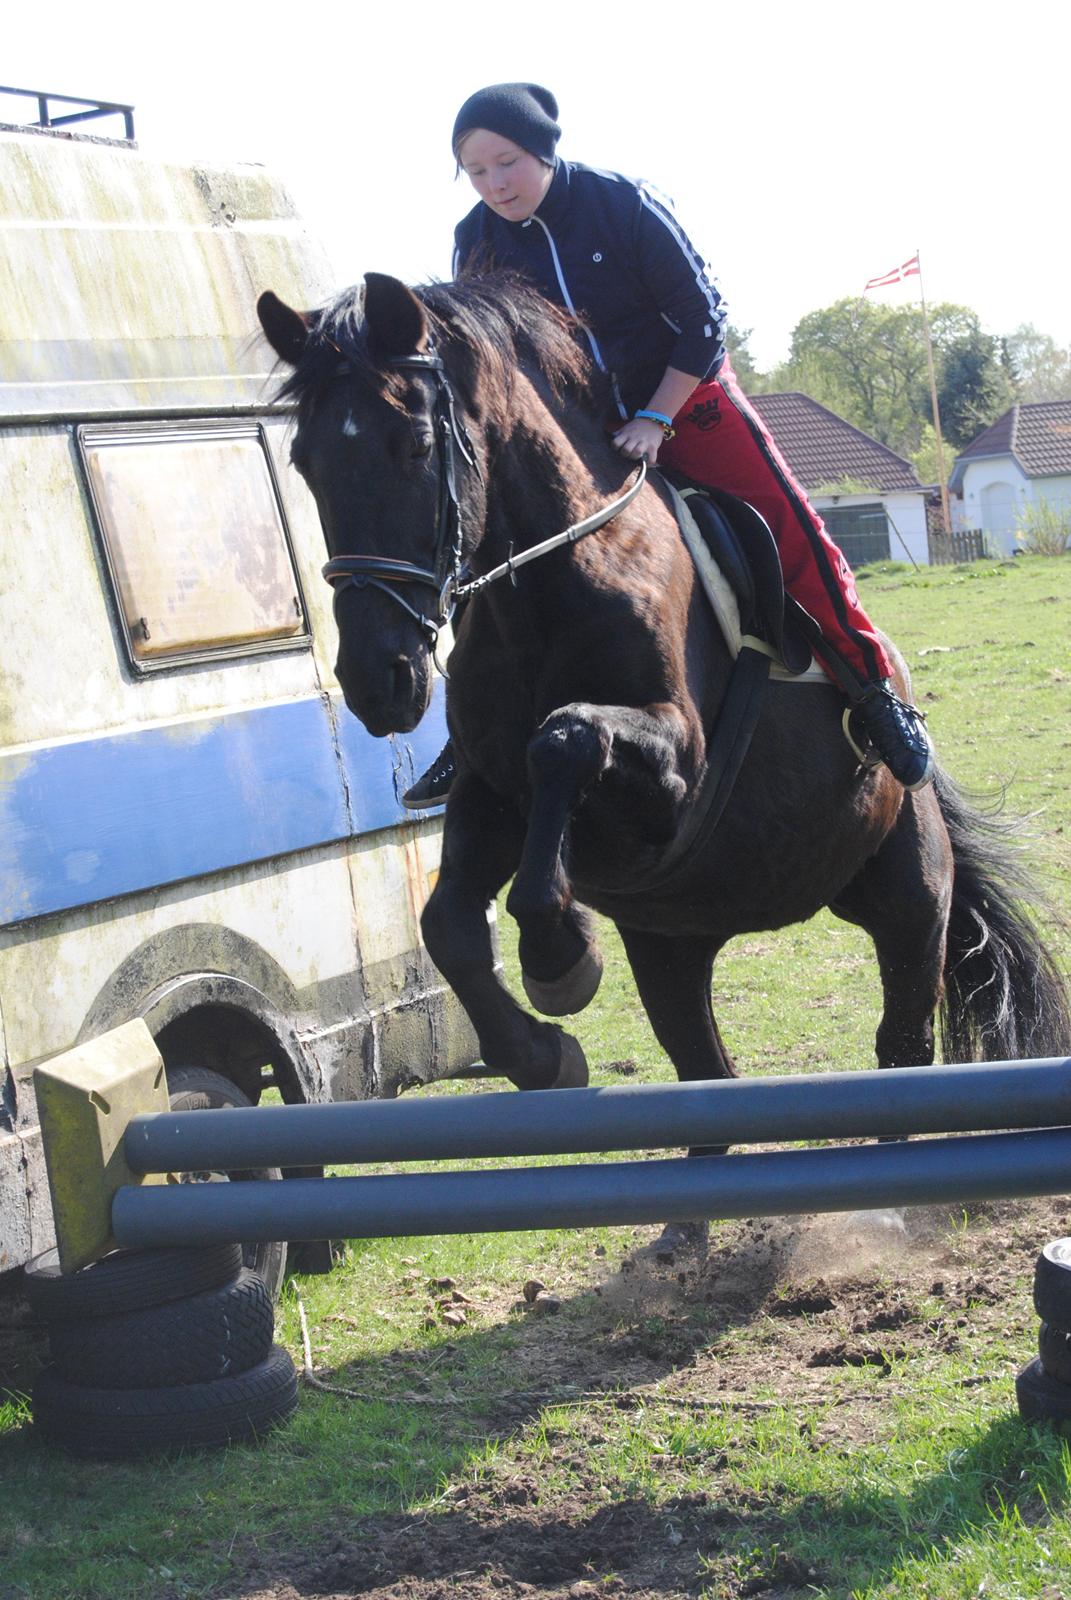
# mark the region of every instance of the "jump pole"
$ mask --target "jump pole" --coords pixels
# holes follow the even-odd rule
[[[42,1065],[34,1075],[63,1271],[75,1269],[111,1248],[240,1240],[383,1237],[756,1216],[1059,1194],[1071,1191],[1071,1057],[776,1078],[240,1109],[170,1113],[159,1054],[140,1020]],[[201,1184],[177,1184],[168,1174],[193,1171],[592,1153],[698,1146],[970,1133],[916,1142],[550,1167]]]
[[[774,1215],[909,1204],[952,1203],[1055,1193],[1071,1188],[1071,1108],[1071,1057],[1042,1060],[743,1080],[408,1100],[139,1116],[128,1127],[123,1153],[131,1170],[240,1170],[263,1166],[561,1155],[679,1146],[958,1133],[988,1128],[1038,1130],[902,1143],[715,1157],[476,1172],[387,1175],[153,1188],[120,1188],[111,1210],[115,1238],[125,1246],[233,1239],[394,1237]]]
[[[1025,1061],[599,1088],[481,1094],[310,1105],[256,1107],[133,1116],[122,1145],[126,1163],[133,1172],[248,1170],[257,1168],[596,1153],[657,1148],[958,1133],[1071,1125],[1071,1057]]]
[[[385,1175],[118,1188],[112,1207],[112,1230],[119,1245],[129,1247],[256,1240],[395,1237],[732,1218],[1059,1194],[1071,1188],[1071,1128],[769,1153],[477,1172]]]

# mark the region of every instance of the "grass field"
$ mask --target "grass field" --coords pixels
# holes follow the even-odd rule
[[[1071,1232],[1071,1201],[1062,1198],[888,1218],[788,1219],[717,1225],[706,1265],[648,1265],[634,1253],[656,1230],[611,1229],[358,1244],[330,1277],[292,1280],[281,1302],[277,1335],[302,1365],[304,1315],[315,1373],[331,1390],[307,1386],[295,1421],[260,1447],[130,1466],[72,1461],[35,1440],[24,1398],[40,1345],[24,1339],[9,1400],[0,1409],[0,1600],[75,1600],[241,1596],[259,1600],[567,1594],[706,1595],[715,1600],[820,1596],[830,1600],[1065,1600],[1071,1593],[1071,1453],[1058,1434],[1019,1422],[1012,1381],[1037,1338],[1029,1290],[1035,1252],[1047,1238]],[[1071,857],[1071,559],[1025,559],[916,573],[896,566],[859,575],[865,607],[904,649],[945,766],[966,789],[992,796],[1006,788],[1008,810],[1031,815],[1026,848],[1044,888],[1067,916]],[[866,939],[824,913],[806,926],[736,942],[719,960],[714,991],[720,1026],[744,1073],[868,1067],[880,997]],[[670,1077],[642,1015],[611,928],[604,931],[608,970],[598,1000],[574,1023],[598,1083]],[[521,1286],[539,1279],[558,1304],[527,1309]],[[1071,942],[1054,922],[1045,930],[1066,969]],[[0,1321],[18,1312],[10,1296],[0,1302]],[[503,920],[507,970],[515,961]]]

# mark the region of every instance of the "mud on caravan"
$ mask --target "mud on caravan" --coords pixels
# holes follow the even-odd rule
[[[470,1063],[475,1046],[469,1025],[421,946],[418,919],[438,866],[440,820],[407,815],[397,796],[438,750],[444,736],[442,696],[411,740],[373,741],[343,707],[332,672],[335,637],[316,507],[288,465],[288,415],[272,403],[271,352],[253,337],[256,295],[269,285],[294,304],[317,305],[337,289],[279,181],[259,167],[213,168],[148,159],[132,143],[0,129],[0,875],[0,1273],[52,1244],[51,1217],[32,1089],[34,1064],[136,1016],[147,1020],[182,1105],[255,1102],[269,1085],[290,1102],[386,1095]]]

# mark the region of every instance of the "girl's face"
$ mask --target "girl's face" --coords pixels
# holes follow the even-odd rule
[[[514,222],[524,222],[533,215],[546,194],[553,177],[553,170],[537,157],[504,137],[484,129],[476,129],[467,135],[458,149],[458,162],[480,197],[497,215]]]

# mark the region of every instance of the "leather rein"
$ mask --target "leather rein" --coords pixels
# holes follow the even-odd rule
[[[581,522],[514,556],[511,549],[508,559],[487,573],[462,584],[463,525],[457,485],[457,459],[459,454],[482,482],[483,476],[472,443],[457,412],[456,401],[441,358],[434,351],[397,358],[389,364],[394,369],[423,371],[434,379],[436,387],[435,416],[440,443],[437,527],[433,567],[425,568],[409,562],[380,556],[358,554],[334,556],[322,567],[322,575],[334,588],[335,598],[347,588],[375,587],[399,604],[424,629],[434,652],[440,630],[451,618],[457,604],[504,577],[515,581],[515,570],[561,546],[572,543],[606,525],[632,502],[646,479],[646,463],[641,460],[635,480],[622,495]],[[432,590],[436,598],[432,617],[409,602],[398,589],[409,585]],[[344,360],[334,376],[344,376],[352,369]]]

